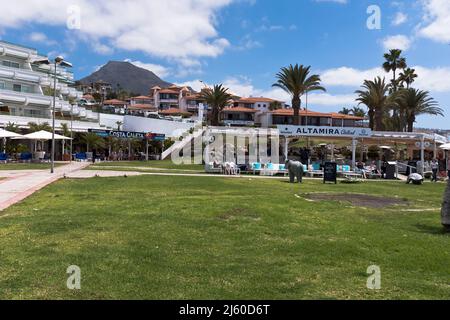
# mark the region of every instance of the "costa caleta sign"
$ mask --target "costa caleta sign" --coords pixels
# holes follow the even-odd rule
[[[341,127],[331,127],[309,126],[278,125],[277,127],[281,135],[290,136],[310,136],[333,137],[343,137],[360,138],[369,137],[373,135],[371,129],[365,128]]]
[[[164,141],[165,139],[165,135],[163,134],[146,133],[138,132],[126,131],[106,130],[102,130],[90,129],[89,132],[94,133],[99,136],[104,138],[109,137],[113,137],[123,139],[142,139],[142,140],[146,139],[150,141]]]

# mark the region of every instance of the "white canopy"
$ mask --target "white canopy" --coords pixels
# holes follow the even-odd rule
[[[440,148],[446,150],[450,150],[450,143],[448,143],[441,145]]]
[[[23,136],[24,139],[35,140],[44,141],[53,139],[52,138],[52,133],[45,131],[39,131],[37,132],[36,132],[29,134]],[[55,140],[70,140],[72,139],[61,135],[55,134]]]
[[[13,138],[22,137],[22,135],[17,133],[8,131],[6,130],[0,129],[0,139],[3,138]]]

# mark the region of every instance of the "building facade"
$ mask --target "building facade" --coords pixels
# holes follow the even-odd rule
[[[2,41],[0,41],[0,111],[2,115],[35,118],[51,118],[53,101],[54,85],[54,65],[38,64],[37,62],[48,58],[44,55],[40,54],[34,49]],[[58,66],[56,70],[56,93],[57,97],[55,106],[56,112],[55,116],[63,118],[73,116],[80,119],[88,118],[88,113],[85,108],[79,106],[77,102],[82,98],[83,93],[74,88],[74,78],[72,73],[66,69]]]

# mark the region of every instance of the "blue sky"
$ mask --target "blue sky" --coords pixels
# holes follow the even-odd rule
[[[418,69],[419,77],[415,86],[430,91],[446,112],[446,117],[420,117],[418,126],[450,128],[448,117],[450,111],[450,0],[406,0],[402,1],[376,0],[191,0],[168,1],[158,0],[109,1],[63,0],[57,2],[44,0],[25,0],[18,3],[4,4],[0,21],[0,37],[5,40],[36,47],[41,53],[62,54],[74,64],[76,78],[86,76],[110,60],[129,61],[154,71],[166,80],[199,88],[202,80],[209,84],[224,83],[239,95],[267,96],[284,100],[289,98],[282,91],[271,88],[276,73],[280,67],[296,63],[311,65],[314,72],[320,74],[328,90],[327,94],[313,94],[310,98],[310,109],[321,111],[335,111],[355,105],[354,92],[364,79],[386,74],[379,69],[383,61],[383,53],[390,47],[401,47],[409,65]],[[369,5],[377,5],[381,12],[380,29],[370,30],[366,23],[370,16],[367,12]]]

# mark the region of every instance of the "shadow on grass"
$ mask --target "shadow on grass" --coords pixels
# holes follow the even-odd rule
[[[450,236],[450,232],[446,230],[443,226],[439,225],[430,225],[420,224],[416,224],[415,226],[420,232],[425,233],[436,235],[449,236]]]

